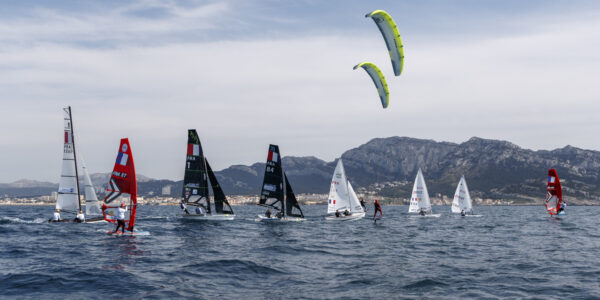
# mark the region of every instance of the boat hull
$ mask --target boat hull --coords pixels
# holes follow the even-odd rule
[[[258,215],[258,217],[256,220],[256,221],[265,222],[301,222],[306,220],[305,218],[293,217],[286,217],[282,218],[272,217],[267,217],[263,215]]]
[[[102,217],[95,217],[93,218],[89,218],[85,220],[85,223],[103,223],[107,221]]]
[[[191,214],[180,214],[179,216],[184,219],[186,220],[203,221],[230,221],[235,219],[235,214],[219,214],[211,215],[207,214],[203,215]]]
[[[354,213],[348,216],[343,215],[343,213],[340,217],[336,217],[335,215],[325,217],[325,220],[330,221],[346,221],[357,220],[361,219],[365,217],[365,213],[364,212],[362,213]]]
[[[127,231],[123,232],[119,231],[116,232],[110,231],[107,232],[108,235],[121,236],[147,236],[151,234],[147,231]]]

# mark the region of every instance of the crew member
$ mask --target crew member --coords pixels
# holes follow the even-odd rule
[[[419,213],[421,216],[425,216],[425,210],[422,208],[421,208]]]
[[[83,215],[81,208],[75,218],[74,222],[82,223],[85,222],[85,218],[84,213]]]
[[[283,215],[282,211],[279,211],[276,215],[277,218],[281,219],[283,216]]]
[[[117,226],[113,233],[116,233],[121,226],[122,230],[121,233],[124,233],[125,231],[125,227],[124,229],[125,224],[124,219],[125,221],[125,212],[127,212],[127,208],[124,203],[121,203],[120,207],[118,208],[117,219]]]
[[[271,218],[272,213],[271,212],[269,208],[268,207],[266,213],[265,211],[265,215],[267,218]]]
[[[362,206],[364,211],[366,212],[367,211],[366,204],[364,198],[365,197],[361,197],[360,202],[361,206]]]
[[[347,209],[346,209],[343,214],[346,216],[347,216],[351,215],[350,211]]]
[[[341,216],[341,212],[340,214],[339,210],[336,209],[335,216],[339,218]]]
[[[180,205],[181,209],[184,210],[185,213],[189,215],[189,211],[187,209],[186,205],[182,202]]]
[[[375,219],[378,211],[380,214],[382,218],[383,216],[383,215],[381,207],[377,198],[376,200],[375,198],[374,203],[374,214],[373,219]]]
[[[53,215],[53,217],[52,221],[55,222],[60,222],[61,220],[60,213],[60,209],[56,209]]]
[[[196,214],[200,215],[204,215],[202,208],[199,206],[197,206],[195,210]]]
[[[466,216],[466,214],[464,210],[461,210],[461,216],[464,216],[462,217]]]

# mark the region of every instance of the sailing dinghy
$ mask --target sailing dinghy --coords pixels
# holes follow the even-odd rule
[[[454,197],[452,204],[451,211],[453,213],[461,213],[473,215],[472,202],[468,188],[464,176],[462,176],[458,184]]]
[[[190,212],[185,207],[185,213],[180,215],[186,219],[219,221],[226,220],[233,220],[235,215],[222,190],[212,169],[203,153],[202,147],[197,133],[195,129],[190,129],[188,132],[188,141],[184,179],[182,197],[182,206],[188,205],[198,207],[195,211]],[[213,191],[214,211],[211,207],[209,195],[209,182]]]
[[[145,231],[134,231],[137,206],[137,183],[134,163],[131,149],[128,138],[121,139],[115,164],[110,177],[102,209],[104,220],[116,224],[117,220],[118,210],[122,202],[128,211],[125,214],[125,232],[118,231],[115,234],[134,235],[150,235]],[[107,234],[113,234],[112,230]]]
[[[327,220],[355,220],[365,218],[365,212],[349,181],[346,176],[344,167],[341,158],[340,158],[335,169],[332,179],[330,188],[327,213],[330,214],[334,213],[336,215],[331,215],[324,218]]]
[[[278,145],[269,145],[268,155],[265,170],[262,188],[258,205],[267,207],[269,211],[273,209],[272,216],[262,215],[258,215],[257,221],[269,221],[273,222],[288,221],[304,221],[305,219],[302,211],[296,198],[286,174],[282,171],[281,158]],[[284,188],[284,180],[285,182],[285,191]]]
[[[565,211],[564,209],[566,205],[563,201],[561,184],[556,169],[548,169],[547,194],[545,204],[546,208],[548,212],[551,216],[560,215],[564,215]]]
[[[424,216],[435,217],[439,217],[441,214],[432,214],[432,209],[428,192],[427,188],[421,169],[419,168],[414,184],[411,197],[409,209],[408,213],[418,213]]]

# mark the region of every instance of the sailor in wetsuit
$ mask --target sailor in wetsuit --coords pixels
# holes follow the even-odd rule
[[[125,224],[124,222],[125,216],[125,212],[127,212],[127,208],[124,203],[121,203],[120,207],[118,208],[117,219],[117,226],[113,233],[116,233],[121,226],[122,230],[121,233],[124,233],[125,231],[125,227],[124,229]]]
[[[56,209],[53,215],[53,218],[49,221],[54,222],[60,222],[61,220],[60,213],[60,209]]]
[[[381,207],[377,198],[376,200],[375,198],[374,203],[374,214],[373,219],[375,219],[378,211],[380,214],[382,218],[383,216],[383,215]]]
[[[85,222],[85,217],[82,212],[82,210],[79,210],[79,211],[74,220],[74,222],[82,223]]]
[[[350,216],[351,214],[349,210],[347,209],[346,209],[343,214],[346,216]]]
[[[188,215],[190,214],[188,210],[187,209],[186,205],[182,202],[180,205],[181,209]]]
[[[422,207],[419,212],[419,213],[421,216],[425,216],[425,211]]]
[[[276,215],[276,217],[280,219],[283,218],[283,215],[282,211],[279,211]]]
[[[267,218],[271,218],[272,213],[271,212],[269,208],[268,207],[265,213],[265,215]]]
[[[204,213],[202,209],[200,208],[202,207],[197,206],[195,210],[196,214],[199,215],[204,215]]]
[[[561,202],[561,204],[557,212],[557,214],[559,214],[564,211],[564,210],[566,206],[567,205],[563,202]]]
[[[364,200],[364,197],[361,197],[360,202],[360,203],[362,207],[365,212],[367,211],[366,204]]]
[[[463,216],[466,216],[466,214],[464,210],[461,210],[461,214],[460,212],[461,216],[465,217]]]
[[[338,209],[337,211],[336,209],[335,216],[339,218],[341,215],[341,214]]]

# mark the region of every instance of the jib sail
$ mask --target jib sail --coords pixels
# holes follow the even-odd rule
[[[214,198],[215,211],[218,213],[233,214],[233,210],[228,202],[224,193],[220,186],[214,173],[207,160],[206,159],[206,164],[208,176],[210,181],[213,192]]]
[[[289,216],[304,218],[304,217],[303,213],[295,196],[286,174],[284,172],[284,176],[286,184],[286,215]]]
[[[104,203],[102,207],[104,219],[109,222],[116,223],[119,208],[121,203],[125,204],[129,212],[125,214],[125,225],[128,230],[132,231],[134,226],[136,213],[137,199],[137,184],[134,163],[131,148],[127,138],[123,138],[120,143],[116,160],[109,182],[106,192]]]

